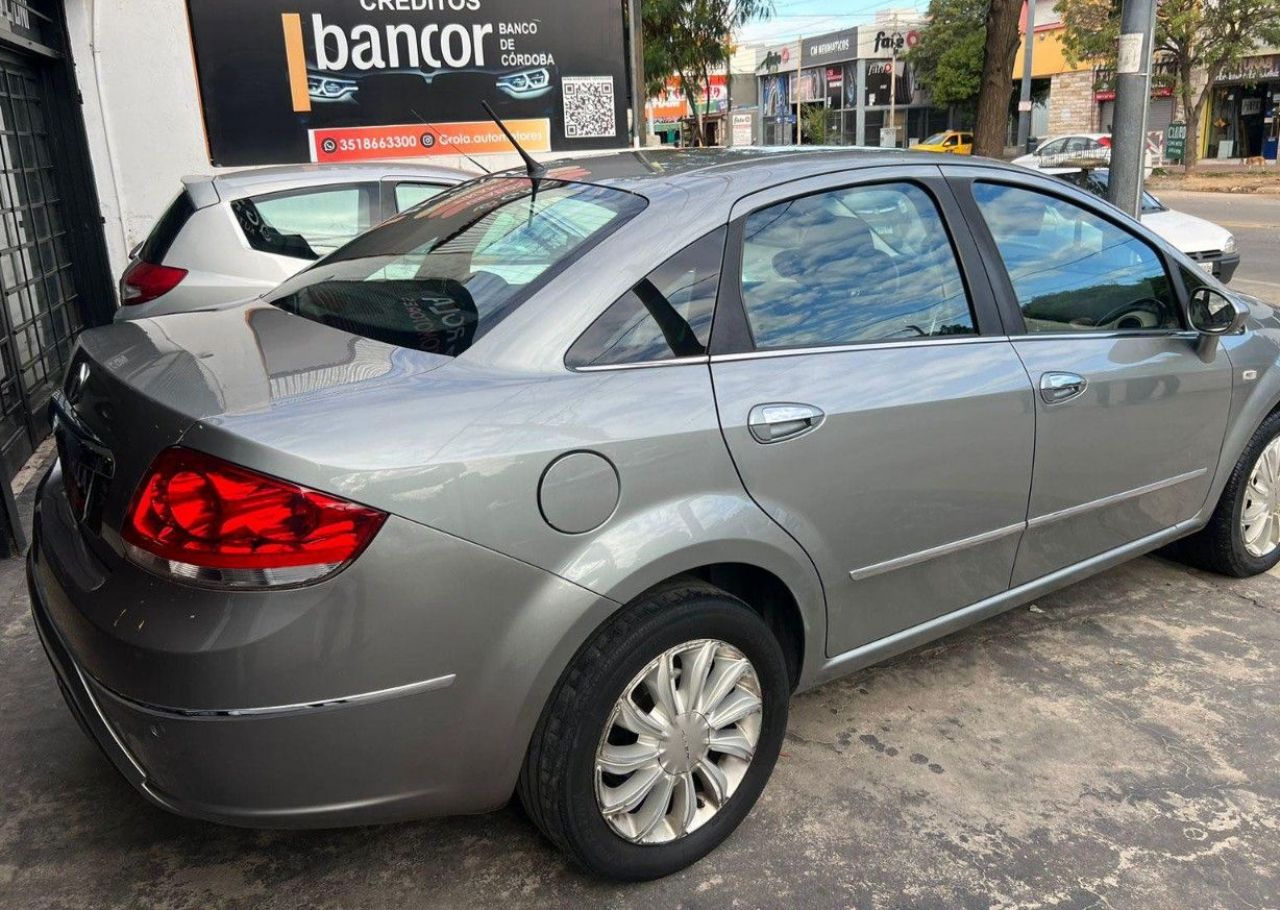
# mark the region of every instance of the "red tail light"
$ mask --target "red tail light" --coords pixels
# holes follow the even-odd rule
[[[1112,141],[1109,136],[1105,136],[1098,139],[1098,144],[1104,148],[1110,148],[1112,145]]]
[[[203,583],[261,587],[312,581],[331,573],[358,556],[377,534],[387,517],[385,513],[243,468],[193,450],[170,447],[156,458],[130,506],[122,536],[139,562],[172,575]]]
[[[188,271],[184,269],[157,265],[137,259],[126,271],[121,280],[121,295],[123,305],[137,305],[152,301],[175,289],[187,275]]]

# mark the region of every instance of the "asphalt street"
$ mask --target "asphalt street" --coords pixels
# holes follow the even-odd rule
[[[1280,195],[1215,193],[1194,193],[1170,191],[1156,194],[1168,207],[1216,222],[1229,230],[1236,236],[1241,255],[1241,264],[1230,285],[1280,308]]]

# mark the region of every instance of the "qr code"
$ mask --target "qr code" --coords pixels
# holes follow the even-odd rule
[[[565,132],[565,138],[597,138],[614,137],[616,133],[616,120],[613,76],[589,76],[585,77],[566,77],[562,80]]]

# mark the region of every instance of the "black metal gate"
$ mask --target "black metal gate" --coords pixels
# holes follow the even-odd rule
[[[38,71],[17,55],[0,51],[0,458],[11,473],[20,466],[49,431],[44,407],[64,373],[74,335],[86,324],[85,313],[77,293],[66,220],[48,127],[49,115],[44,80]]]

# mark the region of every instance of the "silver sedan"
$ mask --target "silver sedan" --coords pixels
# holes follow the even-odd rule
[[[1086,192],[1041,174],[982,160],[881,151],[623,153],[480,178],[388,220],[251,304],[124,323],[84,333],[54,407],[59,460],[41,486],[29,570],[36,624],[73,712],[147,801],[186,816],[248,826],[335,826],[496,809],[517,793],[534,824],[584,868],[622,879],[654,878],[695,862],[731,834],[763,792],[784,739],[790,695],[939,637],[1158,547],[1213,571],[1250,576],[1280,563],[1280,322],[1270,309],[1230,291],[1145,227]]]

